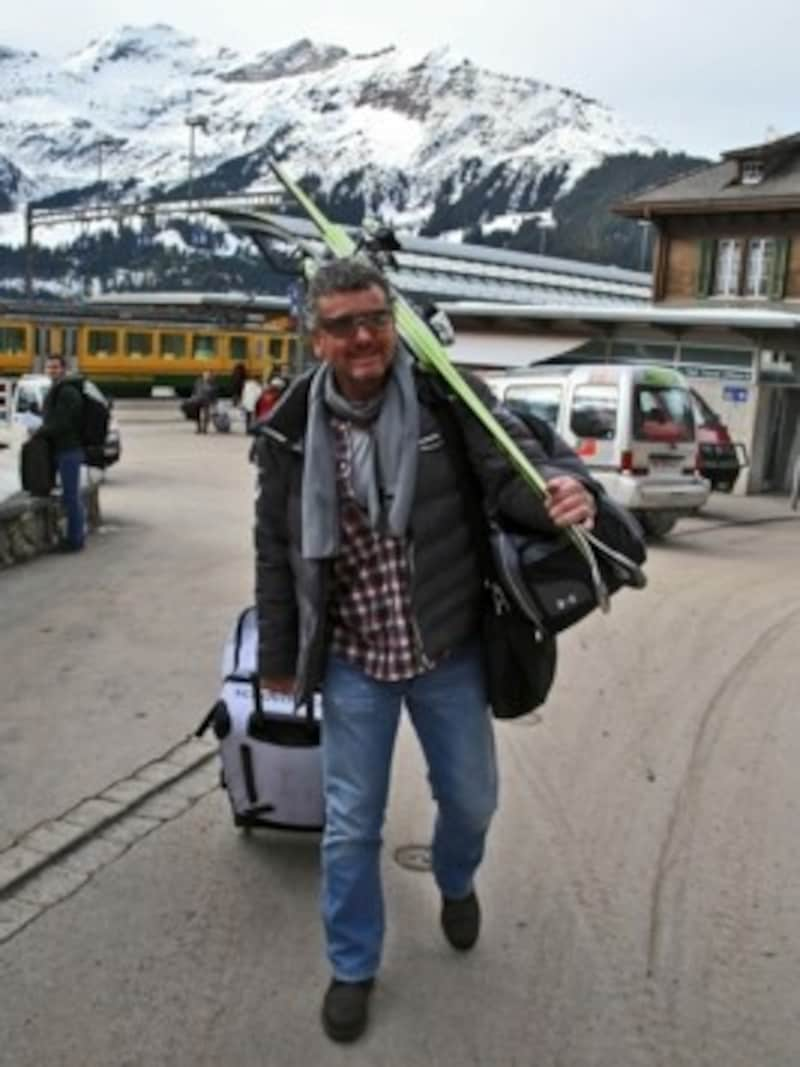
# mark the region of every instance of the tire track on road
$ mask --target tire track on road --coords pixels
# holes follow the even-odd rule
[[[663,933],[665,888],[668,878],[682,860],[684,826],[691,820],[702,784],[702,776],[710,760],[724,724],[724,715],[717,714],[722,709],[729,693],[747,676],[770,649],[776,637],[788,626],[800,617],[800,608],[794,608],[779,618],[758,636],[744,655],[720,682],[703,710],[688,759],[686,770],[672,806],[659,853],[650,895],[650,915],[647,946],[647,976],[651,978],[655,976]]]

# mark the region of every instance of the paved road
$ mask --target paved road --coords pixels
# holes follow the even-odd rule
[[[800,645],[800,522],[783,500],[720,500],[651,553],[649,591],[619,594],[610,617],[589,619],[561,640],[561,673],[542,718],[498,726],[503,801],[480,886],[486,909],[485,936],[466,959],[448,952],[436,928],[436,896],[429,874],[398,866],[395,849],[427,841],[431,811],[419,756],[407,730],[401,736],[385,843],[389,931],[371,1031],[359,1046],[342,1050],[324,1041],[317,1023],[318,1002],[327,979],[316,918],[317,864],[314,840],[235,833],[209,767],[96,844],[94,875],[66,893],[40,891],[37,917],[0,947],[0,1065],[11,1067],[137,1067],[319,1063],[632,1067],[794,1067],[800,1059],[800,853],[795,846],[800,756],[797,649]],[[6,840],[142,765],[185,735],[213,691],[221,635],[250,588],[250,478],[241,437],[195,440],[185,428],[142,412],[123,422],[127,452],[105,495],[109,529],[80,560],[49,559],[0,577],[4,707],[0,754]]]
[[[0,726],[0,784],[5,799],[0,826],[0,848],[23,831],[129,772],[189,732],[208,708],[217,685],[222,639],[235,612],[252,597],[252,473],[244,435],[196,435],[189,424],[175,417],[176,405],[119,404],[123,439],[124,459],[110,471],[101,499],[105,528],[79,557],[45,557],[0,575],[0,681],[5,702]],[[32,752],[42,773],[32,773]]]

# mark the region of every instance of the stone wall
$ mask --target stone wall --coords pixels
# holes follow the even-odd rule
[[[0,570],[27,560],[43,553],[52,551],[66,533],[66,518],[60,494],[55,492],[46,498],[35,498],[24,492],[20,492],[0,502]],[[87,533],[93,532],[100,524],[99,485],[93,484],[82,488],[86,517]]]

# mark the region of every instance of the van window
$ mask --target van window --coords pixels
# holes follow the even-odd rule
[[[510,410],[523,416],[528,415],[533,415],[555,427],[557,423],[563,389],[560,385],[550,385],[544,384],[538,385],[533,384],[508,387],[504,395],[503,401]]]
[[[700,394],[692,389],[692,399],[694,406],[694,414],[697,425],[705,427],[716,427],[720,426],[721,422],[720,416],[711,408]]]
[[[16,409],[18,414],[23,414],[28,413],[41,415],[44,397],[48,389],[40,390],[33,386],[23,383],[18,386],[16,401]]]
[[[577,437],[604,440],[613,440],[616,432],[618,405],[618,391],[615,385],[587,384],[578,386],[574,389],[570,419],[570,429]]]
[[[689,391],[678,387],[657,387],[640,385],[636,387],[634,397],[634,436],[637,440],[656,442],[685,442],[694,440],[694,424]]]

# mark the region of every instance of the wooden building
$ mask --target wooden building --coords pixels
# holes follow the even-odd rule
[[[800,307],[800,134],[774,141],[724,153],[720,162],[644,192],[616,206],[617,213],[652,224],[655,232],[653,298],[656,303],[710,301],[717,305],[781,305],[795,300]]]
[[[750,491],[788,489],[789,470],[800,455],[800,134],[725,152],[718,162],[644,191],[615,207],[617,213],[653,227],[653,301],[656,308],[712,313],[751,342],[751,382],[746,411],[740,412],[753,431],[749,443],[753,463],[746,486]],[[786,327],[766,331],[753,328],[752,319],[765,312],[779,313]]]

